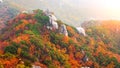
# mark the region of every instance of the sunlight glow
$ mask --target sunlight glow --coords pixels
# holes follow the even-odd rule
[[[109,19],[119,19],[120,21],[120,0],[81,0],[79,3],[79,8],[81,8],[81,3],[82,5],[83,10],[87,8],[88,9],[90,10],[88,10],[92,17],[93,14],[93,18],[97,18],[98,16],[98,18]]]
[[[103,4],[102,5],[108,8],[112,8],[113,9],[117,8],[118,9],[119,8],[120,10],[120,0],[101,0],[101,1]]]

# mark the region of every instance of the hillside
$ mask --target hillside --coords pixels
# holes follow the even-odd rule
[[[73,3],[74,4],[75,1],[69,0],[59,0],[61,1],[57,0],[35,0],[37,1],[31,0],[24,0],[26,1],[22,0],[17,1],[19,0],[11,0],[13,1],[9,0],[5,0],[8,1],[10,4],[11,2],[24,8],[27,10],[32,10],[40,8],[40,9],[44,10],[49,9],[49,10],[54,12],[56,14],[57,18],[61,19],[63,21],[67,24],[77,26],[79,25],[77,24],[81,25],[79,24],[83,22],[80,21],[85,21],[82,19],[85,19],[81,16],[84,16],[83,10],[78,10],[81,8],[76,8],[76,6],[72,5],[70,4]],[[73,23],[76,22],[76,24]],[[79,15],[80,14],[82,15]]]
[[[13,18],[18,14],[19,10],[19,7],[17,10],[16,7],[15,7],[11,4],[7,2],[3,2],[1,3],[0,4],[0,30],[6,26],[6,24],[5,26],[6,22]]]
[[[119,57],[120,57],[119,49],[115,49],[118,50],[115,52],[113,51],[116,46],[118,45],[114,45],[114,41],[110,40],[113,39],[109,31],[110,27],[111,26],[107,27],[106,26],[107,23],[102,25],[103,26],[94,26],[86,28],[86,32],[87,36],[83,36],[82,34],[79,34],[75,27],[64,24],[62,21],[58,20],[57,21],[58,26],[54,25],[51,26],[49,23],[50,17],[47,16],[44,11],[37,9],[39,10],[34,10],[33,13],[21,13],[18,15],[13,19],[8,21],[6,25],[7,25],[7,27],[3,29],[3,31],[0,36],[0,67],[3,68],[18,68],[16,67],[24,68],[24,67],[28,68],[32,68],[32,66],[39,66],[42,68],[79,68],[83,67],[98,68],[120,68],[120,61]],[[65,27],[67,28],[63,30],[67,30],[68,34],[65,32],[62,33],[61,29],[65,28]],[[103,34],[104,32],[105,36]],[[55,24],[56,20],[54,23]]]
[[[120,53],[120,51],[119,48],[120,46],[119,46],[119,39],[120,39],[119,33],[120,34],[120,28],[119,27],[120,27],[120,24],[119,23],[120,23],[120,21],[117,20],[105,20],[105,21],[89,21],[89,22],[86,22],[82,24],[83,27],[86,28],[86,29],[88,32],[92,30],[92,32],[96,32],[94,34],[93,33],[91,34],[91,33],[89,33],[89,36],[92,36],[95,37],[95,35],[98,35],[96,36],[96,40],[98,37],[97,36],[100,36],[105,43],[109,43],[110,44],[110,48],[107,48],[116,53],[117,52],[117,53]],[[103,37],[103,38],[102,38]]]

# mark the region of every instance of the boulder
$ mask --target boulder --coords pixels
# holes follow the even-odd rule
[[[66,25],[64,24],[62,24],[60,28],[60,33],[66,35],[64,36],[68,36],[68,32],[66,28]]]
[[[88,59],[87,55],[84,55],[83,60],[85,62],[89,61],[89,57]]]
[[[86,34],[84,28],[80,27],[76,27],[77,30],[79,34],[81,34],[85,36],[86,36]]]
[[[58,29],[58,25],[57,21],[56,23],[57,19],[54,15],[50,14],[52,15],[49,15],[49,18],[50,26],[51,24],[53,29]]]
[[[49,26],[46,26],[49,28],[50,26],[50,30],[52,26],[52,29],[58,29],[58,23],[56,22],[57,20],[56,16],[51,12],[47,9],[44,13],[45,15],[49,17]]]
[[[22,13],[28,13],[28,11],[22,11]]]
[[[52,13],[47,9],[48,10],[44,11],[44,13],[46,16],[50,16],[48,15]]]
[[[32,68],[41,68],[41,67],[36,65],[32,65]]]

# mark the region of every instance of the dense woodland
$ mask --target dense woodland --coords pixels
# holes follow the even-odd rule
[[[33,13],[22,13],[18,14],[15,18],[8,21],[5,28],[3,28],[1,33],[0,36],[0,68],[32,68],[32,65],[36,65],[41,67],[42,68],[79,68],[83,67],[98,68],[120,68],[120,52],[119,48],[120,48],[119,44],[120,34],[119,36],[120,30],[120,28],[115,27],[117,26],[120,27],[119,21],[101,21],[107,23],[101,23],[101,25],[95,25],[84,27],[86,31],[87,36],[84,36],[78,33],[75,27],[64,24],[67,26],[68,36],[65,36],[59,33],[59,29],[55,30],[50,30],[46,28],[46,26],[49,21],[49,17],[45,16],[43,12],[44,11],[37,9],[39,10],[34,10]],[[59,20],[56,22],[60,25],[59,26],[64,23],[63,22]]]

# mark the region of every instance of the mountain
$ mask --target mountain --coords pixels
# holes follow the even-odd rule
[[[21,13],[19,14],[15,17],[7,22],[7,27],[3,29],[3,33],[0,34],[0,65],[1,67],[10,68],[10,67],[14,68],[18,67],[23,68],[25,67],[30,68],[37,66],[43,68],[79,68],[83,67],[98,68],[119,68],[120,66],[120,58],[119,60],[120,55],[118,45],[117,45],[113,43],[117,43],[117,42],[113,40],[119,36],[120,35],[118,35],[114,38],[113,34],[114,30],[119,23],[113,23],[110,21],[107,21],[110,22],[105,24],[103,23],[100,25],[96,25],[98,24],[91,26],[84,26],[87,36],[83,36],[83,35],[78,33],[78,31],[75,27],[67,25],[58,19],[55,18],[53,13],[50,12],[50,16],[47,16],[48,11],[47,13],[39,9],[29,13]],[[119,28],[116,33],[115,34],[119,34]],[[106,21],[105,21],[102,22],[108,22]],[[116,27],[111,27],[114,26]]]
[[[53,11],[55,14],[57,18],[61,19],[61,20],[63,20],[63,22],[65,22],[66,24],[69,24],[74,26],[80,26],[80,24],[87,20],[87,21],[92,19],[93,20],[96,19],[96,20],[111,20],[111,19],[115,19],[115,20],[117,19],[118,20],[120,17],[119,17],[119,10],[118,9],[119,9],[119,6],[116,6],[119,5],[117,1],[101,1],[101,0],[100,1],[93,0],[93,1],[87,1],[87,0],[25,0],[25,1],[21,0],[18,1],[18,0],[13,0],[11,1],[11,0],[5,0],[5,1],[8,1],[10,4],[11,2],[22,7],[22,8],[24,8],[30,11],[30,10],[38,9],[38,8],[43,10],[49,9],[50,11]],[[109,5],[111,4],[114,3],[114,4],[117,3],[116,5],[114,5],[114,8],[110,7]],[[115,8],[115,6],[117,7]],[[106,2],[106,3],[103,3]],[[51,7],[53,7],[51,8]],[[118,9],[117,8],[118,8]],[[109,11],[109,12],[108,12]],[[62,15],[62,16],[61,16]]]
[[[120,21],[119,20],[87,21],[83,23],[82,25],[85,29],[91,29],[91,28],[95,28],[96,27],[97,30],[99,30],[99,31],[101,30],[102,31],[104,30],[105,34],[103,33],[104,36],[106,35],[106,36],[113,37],[111,39],[113,39],[111,41],[117,42],[117,45],[119,45],[119,33],[120,33],[120,28],[119,27],[120,24],[119,23],[120,23]],[[109,32],[107,33],[107,32]],[[101,33],[102,33],[102,32]],[[114,38],[114,39],[113,38]],[[119,47],[118,48],[119,48]]]
[[[109,50],[107,50],[107,54],[112,55],[115,57],[117,58],[120,56],[116,55],[120,53],[119,47],[120,49],[119,41],[120,37],[119,33],[120,35],[120,30],[119,25],[120,27],[120,21],[118,20],[106,20],[102,21],[94,21],[90,22],[92,21],[86,22],[82,24],[85,29],[86,29],[88,33],[87,33],[90,37],[94,37],[96,40],[100,40],[100,39],[106,44],[108,45],[104,46]],[[110,53],[109,51],[113,52],[113,54]],[[105,53],[106,53],[106,52],[102,52]],[[118,60],[119,62],[119,59]]]
[[[67,24],[74,25],[75,26],[79,26],[84,20],[83,20],[82,16],[83,16],[81,11],[83,11],[79,9],[81,8],[76,8],[75,4],[71,4],[68,2],[70,2],[74,3],[75,1],[74,2],[71,0],[72,1],[68,0],[65,1],[63,0],[58,1],[60,0],[35,0],[37,1],[31,0],[24,0],[26,1],[21,0],[17,1],[19,0],[11,0],[13,1],[9,0],[5,0],[8,1],[10,4],[11,2],[16,4],[17,5],[22,6],[20,7],[24,8],[29,11],[40,8],[40,9],[45,10],[50,9],[48,10],[53,11],[57,18],[63,20],[63,22],[65,22]],[[76,24],[74,24],[75,22]],[[79,15],[80,14],[82,15]],[[77,24],[78,24],[80,24],[78,25]]]
[[[19,12],[19,9],[21,9],[16,7],[16,6],[9,3],[5,1],[4,1],[0,3],[0,30],[6,26],[6,24],[5,26],[6,22],[10,20],[16,16]]]

